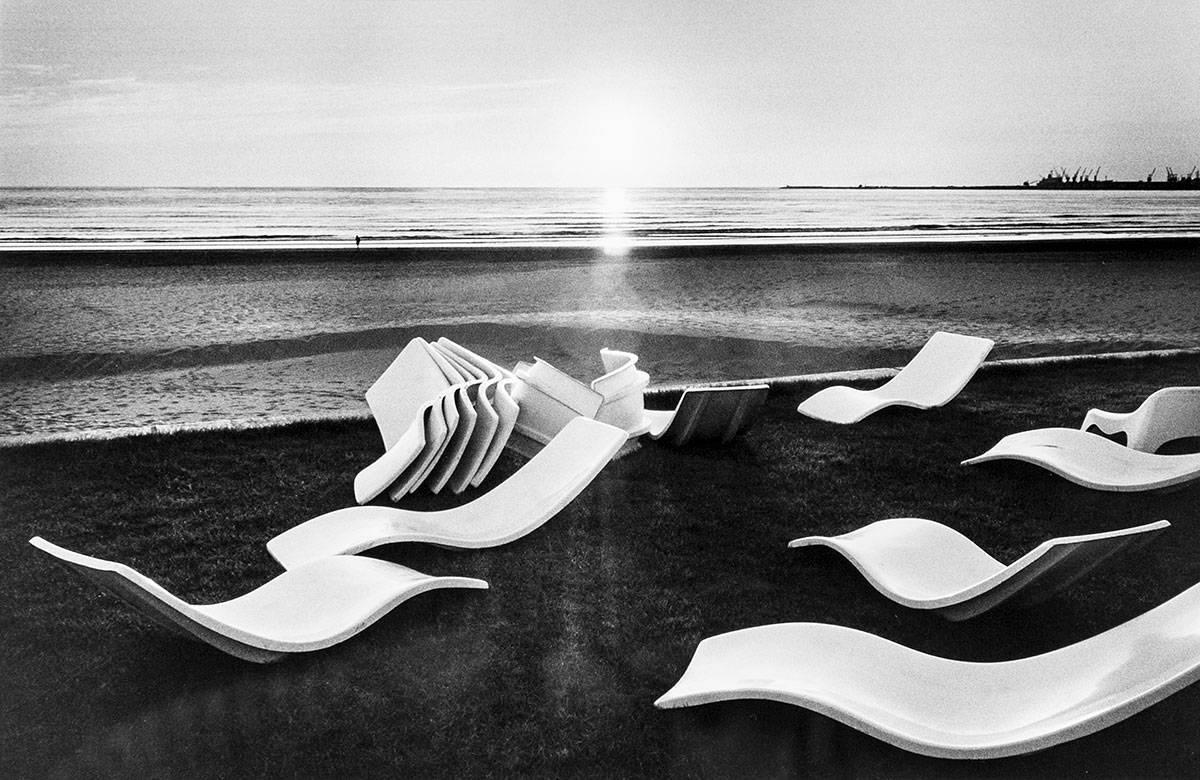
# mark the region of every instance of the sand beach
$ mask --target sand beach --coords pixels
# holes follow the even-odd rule
[[[617,257],[596,249],[545,247],[475,249],[253,250],[74,252],[1,252],[0,440],[13,443],[29,436],[252,418],[319,419],[363,412],[362,393],[411,336],[447,336],[505,365],[538,356],[585,380],[597,374],[603,345],[637,352],[656,386],[900,365],[937,329],[993,337],[998,358],[1200,347],[1200,241],[1176,238],[795,246],[639,247]]]

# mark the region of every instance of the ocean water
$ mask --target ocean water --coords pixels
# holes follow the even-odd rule
[[[370,246],[556,245],[608,247],[710,243],[786,243],[880,240],[948,240],[1063,236],[1200,235],[1200,193],[1094,191],[733,189],[151,189],[0,189],[0,248],[114,248],[204,246],[347,246],[357,235]]]
[[[1195,236],[1200,230],[1200,195],[1193,193],[1051,193],[1008,191],[664,190],[624,192],[556,190],[0,190],[0,442],[145,426],[351,414],[366,410],[361,395],[410,337],[446,335],[504,364],[539,355],[586,381],[600,372],[596,349],[604,345],[638,351],[654,383],[697,382],[900,364],[936,329],[991,336],[997,357],[1200,346],[1200,259],[1186,253],[1140,258],[1140,249],[1014,256],[974,252],[898,253],[877,242],[1096,236]],[[200,247],[314,246],[349,250],[318,262],[138,264],[136,249]],[[444,253],[433,259],[402,261],[352,252],[355,234],[369,246],[540,246],[541,251]],[[130,249],[99,262],[4,263],[3,251],[26,247]],[[638,253],[639,245],[777,243],[750,253],[711,251],[696,257]],[[790,245],[829,241],[864,245],[848,253],[796,252]]]

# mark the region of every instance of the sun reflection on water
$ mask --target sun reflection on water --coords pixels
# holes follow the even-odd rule
[[[603,234],[601,244],[602,252],[608,257],[621,257],[627,255],[631,247],[631,241],[628,233],[627,214],[628,195],[625,189],[620,187],[610,187],[603,191],[602,210]]]

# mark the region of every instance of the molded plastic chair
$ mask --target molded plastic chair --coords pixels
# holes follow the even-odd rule
[[[406,471],[425,451],[427,429],[435,437],[439,435],[435,429],[438,421],[444,426],[440,413],[441,401],[439,397],[425,405],[420,416],[411,423],[408,430],[381,456],[356,474],[353,485],[356,503],[364,504],[378,496],[404,475]],[[440,436],[444,438],[445,433],[442,429]],[[437,412],[435,421],[434,414],[435,407]]]
[[[512,372],[485,358],[445,337],[440,337],[434,345],[446,353],[451,353],[455,355],[462,361],[468,363],[483,372],[488,378],[501,379],[510,379],[514,377]]]
[[[984,454],[963,461],[962,465],[972,465],[1000,459],[1013,459],[1037,465],[1080,485],[1099,490],[1126,492],[1153,490],[1175,486],[1200,478],[1200,453],[1181,455],[1160,455],[1129,448],[1100,436],[1076,429],[1060,428],[1048,428],[1024,431],[1006,436]]]
[[[834,625],[807,623],[766,625],[703,639],[681,679],[655,703],[663,709],[738,699],[766,699],[808,708],[903,749],[930,756],[966,759],[994,758],[1032,752],[1092,733],[1129,717],[1200,678],[1200,584],[1139,617],[1082,642],[1041,655],[997,663],[966,662],[928,655],[869,633]]]
[[[1038,603],[1074,582],[1127,545],[1143,543],[1151,533],[1169,527],[1164,520],[1131,528],[1048,540],[1006,567],[962,534],[938,522],[917,518],[897,518],[878,521],[838,537],[812,536],[791,541],[788,547],[829,546],[847,558],[879,592],[898,603],[915,609],[932,610],[953,621],[973,617],[1001,604],[1029,605]]]
[[[729,442],[750,423],[756,410],[764,403],[770,388],[764,384],[740,386],[703,388],[687,388],[682,394],[675,410],[647,410],[645,414],[651,423],[647,434],[654,439],[665,438],[670,443],[680,447],[694,439],[717,439],[724,443]]]
[[[485,384],[482,393],[486,394],[486,398],[499,417],[498,425],[486,452],[475,474],[470,481],[471,486],[478,487],[488,475],[506,446],[515,428],[516,421],[519,415],[519,406],[512,396],[511,392],[515,379],[505,378],[492,383]]]
[[[442,372],[447,381],[452,385],[468,382],[481,377],[476,377],[474,370],[464,367],[455,356],[434,345],[421,340],[430,357]]]
[[[644,392],[649,382],[649,374],[636,368],[638,356],[634,353],[602,348],[600,354],[606,373],[591,382],[591,388],[603,396],[603,402],[595,415],[595,419],[624,429],[632,435],[640,435],[648,429],[648,422],[644,409]]]
[[[513,381],[509,372],[443,337],[435,345],[414,337],[366,394],[384,439],[387,451],[355,477],[355,499],[361,505],[390,489],[389,495],[396,501],[426,483],[434,493],[448,485],[453,492],[460,493],[469,484],[478,486],[490,471],[508,441],[520,411],[510,392]],[[405,419],[408,427],[398,428]]]
[[[430,475],[453,440],[459,421],[458,404],[456,397],[460,386],[455,385],[446,390],[437,400],[438,404],[431,408],[428,420],[433,424],[433,429],[426,428],[426,444],[420,456],[391,488],[388,493],[393,500],[399,500],[405,495],[416,490]]]
[[[278,660],[290,654],[324,649],[354,636],[407,599],[433,589],[454,587],[486,589],[487,582],[474,578],[429,576],[394,563],[363,557],[333,556],[287,571],[241,597],[215,604],[195,606],[174,596],[148,577],[125,565],[82,555],[35,537],[29,542],[82,576],[124,600],[154,620],[241,659],[262,663]]]
[[[491,379],[483,382],[473,382],[463,386],[467,402],[476,414],[476,418],[471,435],[463,454],[449,481],[450,490],[457,495],[464,490],[478,471],[498,429],[500,421],[499,416],[488,397],[486,387],[500,380]]]
[[[626,431],[586,418],[578,417],[570,421],[550,443],[509,478],[469,504],[441,511],[419,512],[376,506],[344,508],[313,518],[274,537],[266,544],[270,554],[286,568],[293,568],[326,556],[360,552],[380,545],[399,542],[423,542],[453,547],[474,548],[493,547],[513,541],[534,531],[559,512],[589,484],[627,440]]]
[[[428,487],[434,493],[439,493],[456,471],[474,435],[478,414],[470,399],[468,389],[477,387],[481,382],[473,379],[471,382],[457,385],[453,396],[458,417],[456,427],[441,456],[432,468],[428,480]]]
[[[533,364],[517,363],[515,373],[519,381],[514,384],[513,397],[520,408],[515,430],[540,444],[548,443],[570,420],[580,416],[593,420],[604,401],[604,396],[538,357]]]
[[[426,404],[452,386],[431,355],[427,342],[419,337],[411,340],[396,358],[366,392],[366,400],[382,436],[385,450],[389,450],[408,431],[414,420],[422,415]]]
[[[993,340],[938,331],[935,333],[907,365],[895,376],[882,386],[866,392],[845,386],[834,386],[823,389],[801,403],[797,411],[810,417],[839,424],[855,423],[885,407],[895,405],[926,409],[944,405],[957,396],[977,371],[994,344]]]
[[[1085,431],[1094,426],[1108,436],[1123,432],[1126,436],[1126,446],[1136,450],[1153,453],[1167,443],[1179,439],[1200,436],[1200,387],[1171,387],[1158,390],[1148,396],[1136,410],[1128,413],[1114,413],[1096,409],[1089,410],[1080,428]]]

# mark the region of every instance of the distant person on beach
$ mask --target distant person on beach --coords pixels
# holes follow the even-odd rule
[[[356,250],[360,248],[360,243],[361,239],[357,234],[355,238]]]

